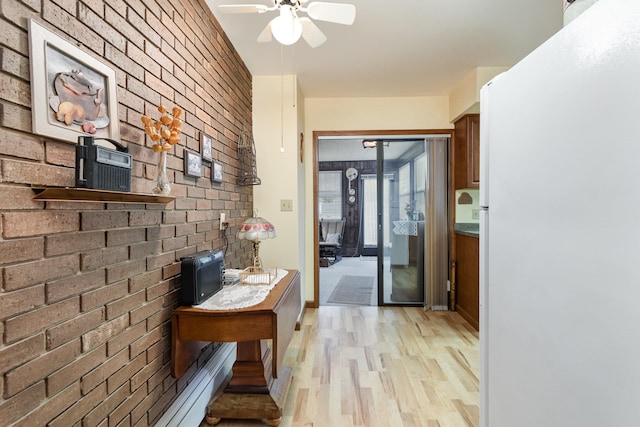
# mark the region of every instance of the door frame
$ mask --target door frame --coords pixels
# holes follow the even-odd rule
[[[318,147],[319,139],[323,137],[351,137],[356,138],[361,136],[363,137],[379,139],[394,138],[405,136],[417,136],[424,135],[427,137],[430,135],[449,135],[449,141],[453,142],[453,135],[454,129],[435,129],[425,130],[414,129],[412,130],[381,130],[321,131],[313,131],[313,223],[314,267],[314,299],[312,305],[313,308],[318,308],[320,303],[319,262],[319,236],[317,224],[319,219],[318,210],[318,178],[319,170]]]

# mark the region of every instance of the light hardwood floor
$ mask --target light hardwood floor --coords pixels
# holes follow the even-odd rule
[[[283,427],[312,427],[355,426],[378,427],[403,426],[446,427],[473,426],[479,425],[479,356],[478,333],[455,312],[427,312],[415,307],[366,307],[324,306],[317,309],[307,309],[300,331],[296,332],[287,353],[286,364],[294,369],[294,379],[287,398]],[[265,426],[261,421],[223,421],[217,426]]]

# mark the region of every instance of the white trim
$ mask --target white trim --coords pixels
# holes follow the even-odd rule
[[[196,374],[192,381],[178,397],[155,425],[155,427],[191,427],[200,425],[206,414],[208,404],[213,394],[221,385],[230,371],[235,359],[236,343],[223,343],[208,362]]]

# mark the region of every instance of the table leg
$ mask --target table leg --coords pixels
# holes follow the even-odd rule
[[[278,426],[283,421],[283,410],[286,397],[292,381],[292,369],[284,366],[277,379],[273,380],[267,389],[267,393],[241,392],[239,387],[223,387],[212,399],[209,404],[205,421],[213,426],[223,418],[238,419],[266,419],[266,424],[272,426]]]
[[[269,385],[272,380],[271,367],[271,351],[267,344],[266,340],[254,340],[256,341],[241,342],[237,342],[236,360],[232,368],[232,376],[228,385],[226,391],[242,393],[243,392],[268,393],[268,389]]]

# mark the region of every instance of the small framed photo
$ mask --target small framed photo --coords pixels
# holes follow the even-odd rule
[[[202,159],[206,161],[212,161],[213,159],[212,155],[213,147],[213,138],[205,133],[201,131],[200,136]]]
[[[217,182],[219,183],[223,181],[223,169],[222,164],[214,161],[213,160],[212,165],[211,178],[212,182]]]
[[[200,154],[186,150],[184,152],[184,174],[188,176],[197,177],[202,177],[202,158]]]

